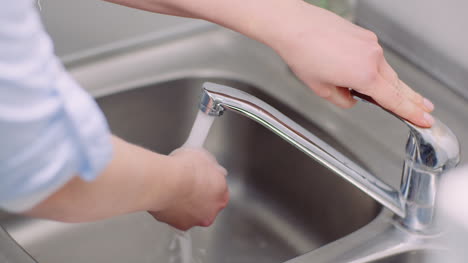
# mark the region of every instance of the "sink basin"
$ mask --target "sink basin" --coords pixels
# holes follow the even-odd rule
[[[284,63],[274,52],[263,45],[232,32],[209,25],[205,25],[194,33],[154,40],[158,43],[140,43],[135,47],[105,52],[92,57],[82,57],[68,65],[73,76],[94,95],[108,119],[112,131],[124,139],[161,153],[168,153],[182,144],[187,137],[196,114],[202,83],[208,81],[226,85],[246,91],[271,105],[395,188],[399,187],[404,148],[408,132],[404,125],[387,114],[360,103],[351,110],[341,110],[313,95],[290,71]],[[321,247],[321,256],[328,258],[336,252],[334,248],[357,241],[362,237],[360,233],[379,221],[382,214],[388,212],[366,195],[257,123],[231,112],[227,112],[216,120],[205,145],[229,171],[228,182],[231,194],[231,201],[212,227],[192,229],[194,263],[223,263],[272,262],[311,263],[310,259],[301,256]],[[0,224],[16,242],[38,262],[51,263],[105,262],[176,263],[177,250],[174,246],[174,232],[170,227],[156,221],[146,213],[131,214],[93,223],[81,224],[66,224],[0,213]],[[409,85],[418,88],[424,87],[424,92],[437,106],[436,115],[458,135],[464,152],[468,146],[467,121],[468,104],[459,96],[444,90],[444,86],[388,50],[389,61]],[[406,252],[373,263],[425,263],[426,252]]]

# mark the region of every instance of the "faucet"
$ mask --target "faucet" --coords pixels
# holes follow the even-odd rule
[[[333,243],[287,262],[293,263],[310,262],[368,262],[407,251],[431,248],[439,246],[436,238],[439,232],[434,221],[436,195],[440,177],[448,170],[456,167],[460,160],[459,145],[457,138],[447,126],[436,118],[432,128],[421,128],[395,115],[408,126],[410,131],[406,146],[406,156],[404,161],[401,188],[397,190],[382,181],[339,152],[319,138],[302,127],[263,101],[242,91],[229,87],[213,83],[204,83],[201,100],[199,107],[203,113],[213,116],[221,116],[225,110],[230,110],[241,114],[261,124],[303,152],[363,191],[393,213],[384,212],[372,223],[343,240],[352,241]],[[352,95],[359,100],[380,106],[369,97],[352,90]],[[324,253],[329,249],[334,253]]]

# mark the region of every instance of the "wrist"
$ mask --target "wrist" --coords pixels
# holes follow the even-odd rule
[[[137,165],[133,171],[133,180],[138,181],[139,189],[136,193],[137,199],[135,203],[136,211],[150,211],[157,212],[165,209],[173,205],[174,202],[178,197],[180,189],[182,173],[177,161],[170,156],[155,153],[142,148],[138,147],[141,152],[137,155],[138,159]]]
[[[257,32],[261,37],[260,41],[268,45],[281,55],[286,51],[292,50],[296,48],[294,45],[296,45],[304,39],[306,34],[309,34],[314,31],[313,28],[318,27],[327,26],[322,24],[318,24],[313,21],[318,21],[323,12],[328,12],[321,8],[317,7],[302,0],[285,2],[289,2],[287,7],[280,11],[279,17],[276,17],[269,25],[260,25],[263,26],[262,32]]]
[[[246,35],[271,47],[277,51],[281,49],[282,46],[298,36],[304,26],[304,16],[314,17],[316,12],[318,12],[320,8],[316,7],[301,0],[268,0],[258,5],[258,10],[252,8],[246,11],[247,18],[239,23],[240,25],[237,31]]]
[[[183,200],[187,199],[191,192],[191,186],[193,185],[194,181],[192,176],[194,168],[184,158],[180,158],[179,156],[169,155],[167,157],[170,164],[171,170],[171,188],[173,194],[169,202],[169,206],[172,206],[177,203],[183,202]]]
[[[243,34],[256,40],[271,46],[275,44],[277,40],[286,38],[290,29],[296,27],[294,22],[299,14],[303,13],[305,8],[316,8],[302,0],[266,0],[244,1],[240,4],[236,1],[216,1],[204,0],[205,4],[191,9],[193,16],[218,24]]]
[[[151,165],[160,172],[159,176],[152,176],[147,190],[149,193],[147,202],[149,207],[146,210],[154,212],[158,212],[174,206],[184,201],[190,195],[194,179],[190,176],[194,167],[190,167],[190,163],[183,159],[172,155],[160,155],[161,162],[153,162]],[[165,169],[161,174],[160,165],[164,163]]]

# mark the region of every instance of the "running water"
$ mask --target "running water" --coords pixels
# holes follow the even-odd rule
[[[210,116],[200,111],[198,111],[196,118],[192,127],[192,129],[188,138],[184,145],[181,147],[203,147],[204,141],[205,143],[206,138],[215,118],[217,117],[213,116]]]
[[[169,263],[195,263],[195,259],[193,253],[192,239],[189,231],[181,231],[174,228],[174,236],[169,249],[174,252],[174,256],[172,256]],[[195,120],[188,138],[182,147],[186,147],[199,148],[203,147],[206,138],[216,116],[210,116],[200,111],[199,110]]]
[[[173,255],[171,255],[169,263],[195,263],[195,259],[193,253],[192,241],[191,236],[189,231],[183,231],[173,228],[174,235],[169,247],[170,251],[173,251]]]

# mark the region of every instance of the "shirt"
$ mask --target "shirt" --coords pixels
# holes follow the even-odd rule
[[[13,212],[21,212],[31,208],[46,198],[68,182],[75,174],[88,181],[93,180],[109,162],[112,156],[112,150],[109,129],[102,113],[95,102],[68,74],[54,53],[51,39],[45,31],[39,17],[35,4],[32,0],[0,0],[0,208]]]

